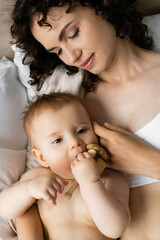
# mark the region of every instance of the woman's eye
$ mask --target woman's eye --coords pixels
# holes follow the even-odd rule
[[[79,130],[78,130],[77,134],[82,134],[86,132],[88,130],[84,128]]]
[[[55,140],[51,143],[55,144],[60,143],[62,140],[62,138],[59,138]]]
[[[69,37],[69,39],[73,39],[77,37],[78,37],[80,30],[79,32],[79,28],[77,28],[73,35]]]

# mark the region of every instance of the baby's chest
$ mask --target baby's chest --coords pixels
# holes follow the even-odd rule
[[[44,227],[46,239],[52,240],[52,239],[56,240],[63,239],[70,240],[75,239],[79,240],[80,239],[87,239],[89,240],[94,238],[94,234],[93,236],[94,231],[96,232],[97,236],[101,235],[99,231],[95,228],[95,224],[93,222],[83,201],[79,196],[80,195],[75,192],[70,200],[66,199],[63,195],[59,196],[58,195],[57,204],[52,206],[44,201],[39,201],[38,205],[39,207],[40,216]],[[99,237],[95,239],[101,239]]]
[[[50,224],[50,223],[54,226],[58,226],[58,225],[62,226],[67,224],[68,225],[84,225],[90,223],[91,218],[89,214],[88,210],[80,194],[78,193],[79,191],[80,190],[76,189],[72,196],[73,197],[69,200],[65,198],[63,194],[58,194],[57,199],[56,205],[52,205],[43,200],[39,201],[39,202],[38,206],[42,221],[48,223],[46,224]]]

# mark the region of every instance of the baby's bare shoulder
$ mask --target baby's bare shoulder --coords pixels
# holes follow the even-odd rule
[[[101,179],[105,185],[107,189],[109,189],[113,191],[115,190],[119,192],[119,191],[123,191],[122,192],[126,189],[127,193],[129,189],[129,187],[128,183],[124,177],[121,173],[113,169],[108,168],[107,167],[103,173],[102,172]]]
[[[38,168],[34,168],[28,171],[22,175],[20,181],[25,181],[36,178],[43,175],[48,174],[53,172],[48,168],[40,167],[36,167]]]
[[[101,179],[103,182],[107,190],[113,197],[116,200],[124,206],[128,206],[129,196],[129,186],[127,181],[126,180],[118,171],[110,169],[106,169],[103,173],[101,177]]]

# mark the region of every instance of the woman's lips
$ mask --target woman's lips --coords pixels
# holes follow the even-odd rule
[[[82,68],[86,70],[88,70],[92,67],[94,59],[94,52],[90,57],[85,60],[80,66]]]

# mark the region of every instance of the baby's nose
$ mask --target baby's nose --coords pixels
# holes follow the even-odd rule
[[[81,145],[82,145],[82,140],[78,138],[74,137],[73,136],[70,140],[70,149],[72,149]]]

